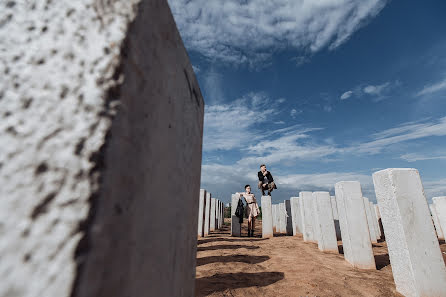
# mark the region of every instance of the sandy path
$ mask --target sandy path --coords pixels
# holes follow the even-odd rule
[[[301,236],[294,237],[277,235],[269,240],[260,238],[261,225],[258,224],[256,238],[230,238],[229,233],[229,225],[224,226],[223,230],[212,233],[209,237],[198,240],[196,291],[196,296],[403,296],[396,293],[385,242],[376,244],[373,249],[378,270],[371,271],[354,269],[344,259],[342,254],[321,253],[317,248],[317,244],[304,243]],[[242,235],[246,236],[246,221]],[[442,243],[442,251],[446,251],[446,245]],[[342,242],[339,241],[340,248],[342,252]]]

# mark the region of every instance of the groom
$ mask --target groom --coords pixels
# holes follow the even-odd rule
[[[274,180],[270,172],[266,170],[266,166],[267,165],[264,164],[260,165],[260,170],[258,173],[258,177],[259,181],[258,185],[259,189],[261,189],[262,193],[262,196],[265,196],[265,190],[269,191],[268,192],[268,196],[270,196],[273,189],[277,189],[276,184],[275,186]]]

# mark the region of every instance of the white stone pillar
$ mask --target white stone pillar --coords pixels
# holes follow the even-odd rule
[[[373,223],[373,219],[368,198],[364,197],[363,196],[364,204],[364,208],[366,213],[368,229],[369,229],[369,235],[372,243],[377,243],[376,233],[375,230],[375,226]]]
[[[298,197],[292,197],[290,198],[291,204],[291,212],[293,227],[293,235],[295,236],[300,233],[301,233],[299,225],[299,221],[301,221],[300,217],[299,206],[299,202]]]
[[[326,252],[333,252],[338,253],[338,250],[336,234],[334,223],[333,214],[330,196],[328,192],[313,192],[313,199],[315,202],[316,207],[316,211],[315,216],[317,217],[317,221],[319,225],[320,235],[319,234],[318,246],[319,250]]]
[[[291,209],[291,201],[289,200],[284,200],[285,209],[286,213],[286,234],[292,236],[293,234],[293,224]]]
[[[220,201],[218,200],[216,200],[216,230],[220,229]]]
[[[205,211],[204,213],[205,208],[205,204],[206,190],[202,189],[200,189],[199,198],[199,202],[198,221],[198,236],[204,237],[204,221]]]
[[[204,230],[204,236],[205,236],[209,235],[210,229],[210,222],[211,204],[211,193],[207,192],[206,192],[205,211]]]
[[[446,236],[446,234],[444,234],[445,231],[446,233],[446,196],[442,196],[438,197],[434,197],[432,200],[435,207],[436,212],[441,229],[443,231],[443,236]]]
[[[273,204],[272,207],[273,224],[273,232],[277,232],[278,229],[277,224],[277,205]]]
[[[268,238],[273,237],[273,222],[272,213],[271,196],[262,196],[261,198],[262,214],[262,238]]]
[[[210,218],[210,231],[215,231],[215,223],[216,205],[216,198],[211,198]]]
[[[438,239],[444,240],[445,239],[443,231],[438,218],[437,212],[435,206],[435,204],[430,204],[429,206],[431,211],[432,217],[432,219],[434,223],[434,227],[435,227]]]
[[[376,219],[378,223],[378,227],[379,235],[381,239],[384,239],[383,228],[381,220],[381,215],[380,217],[379,209],[378,205],[374,205],[374,210],[376,217]]]
[[[287,232],[286,227],[286,223],[287,217],[285,204],[284,202],[279,204],[279,210],[280,228],[280,233],[285,233]]]
[[[380,238],[380,233],[379,228],[378,221],[375,215],[375,210],[374,205],[373,203],[369,201],[371,214],[372,218],[372,221],[374,225],[375,235],[377,242]]]
[[[312,196],[312,210],[313,226],[314,236],[315,242],[319,242],[321,234],[321,232],[319,222],[319,218],[317,214],[317,208],[316,197],[313,191]]]
[[[341,234],[339,219],[338,211],[337,209],[336,196],[331,196],[331,203],[333,215],[334,223],[336,232],[336,236],[338,241],[342,239]]]
[[[220,201],[220,221],[219,228],[221,229],[223,227],[224,219],[224,205],[222,201]]]
[[[313,223],[313,215],[312,196],[312,192],[308,192],[304,191],[299,193],[300,200],[299,198],[300,203],[302,218],[302,228],[303,238],[305,242],[316,242],[314,234]]]
[[[335,188],[336,199],[341,229],[344,255],[346,261],[355,267],[363,269],[376,269],[369,232],[363,198],[360,183],[356,181],[343,181],[336,183]]]
[[[232,194],[231,205],[231,236],[236,237],[240,237],[241,235],[241,226],[239,222],[239,219],[236,215],[235,217],[235,212],[237,207],[240,196],[236,194]]]
[[[373,178],[375,189],[386,237],[390,260],[397,291],[405,296],[446,296],[446,269],[434,228],[418,170],[407,168],[399,169],[395,168],[378,171],[373,174]]]

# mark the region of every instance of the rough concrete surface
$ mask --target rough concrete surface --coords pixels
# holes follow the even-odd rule
[[[203,117],[204,103],[190,63],[166,1],[106,1],[86,0],[72,1],[0,1],[0,238],[0,273],[1,277],[0,296],[136,296],[140,295],[193,296]],[[176,232],[164,232],[166,217],[175,217],[168,227]]]
[[[262,196],[261,198],[262,214],[262,238],[268,238],[273,237],[273,224],[272,213],[271,196]]]

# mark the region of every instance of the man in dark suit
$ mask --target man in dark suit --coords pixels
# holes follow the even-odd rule
[[[261,189],[263,197],[265,194],[265,190],[269,191],[268,192],[268,196],[270,196],[273,189],[277,189],[273,178],[270,172],[266,170],[266,166],[267,165],[264,164],[260,165],[260,170],[258,173],[258,177],[259,181],[258,185],[259,189]]]

